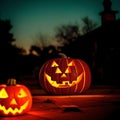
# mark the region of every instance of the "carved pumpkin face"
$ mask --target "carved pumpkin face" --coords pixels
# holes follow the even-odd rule
[[[40,83],[44,90],[45,89],[48,93],[57,94],[76,94],[80,93],[88,88],[90,84],[91,80],[91,76],[90,71],[88,66],[84,61],[75,59],[67,58],[58,58],[47,61],[40,70],[39,79]]]
[[[27,112],[31,109],[32,103],[32,97],[30,92],[26,86],[17,84],[16,85],[12,85],[8,86],[4,84],[2,85],[0,85],[0,115],[5,116],[12,116],[19,115],[23,114]]]

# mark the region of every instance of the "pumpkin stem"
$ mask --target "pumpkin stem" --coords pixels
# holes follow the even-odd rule
[[[10,86],[15,86],[16,84],[16,79],[12,78],[11,78],[7,80],[7,85]]]
[[[67,57],[64,53],[60,53],[57,55],[59,55],[63,58],[67,58]]]

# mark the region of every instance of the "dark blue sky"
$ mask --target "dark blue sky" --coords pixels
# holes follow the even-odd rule
[[[37,39],[37,35],[40,33],[45,34],[52,36],[54,35],[55,29],[56,27],[62,25],[62,24],[66,24],[73,23],[71,24],[77,23],[81,25],[81,18],[87,16],[91,19],[96,22],[100,25],[100,17],[98,13],[102,11],[104,9],[103,8],[102,4],[103,0],[0,0],[0,17],[3,19],[10,19],[13,26],[12,31],[14,34],[15,39],[16,37],[16,44],[20,46],[28,49],[31,44],[35,43],[35,39]],[[120,12],[120,0],[111,0],[112,2],[112,8],[113,10],[117,10]],[[119,18],[120,14],[120,13],[116,16]]]

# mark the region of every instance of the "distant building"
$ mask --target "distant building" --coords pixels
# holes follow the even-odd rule
[[[116,13],[118,13],[118,11],[115,11],[111,9],[112,2],[109,0],[104,0],[103,3],[104,11],[103,11],[99,13],[101,17],[101,19],[102,25],[106,24],[108,22],[112,22],[116,20]]]
[[[92,72],[93,84],[116,84],[117,86],[118,82],[120,86],[120,82],[119,77],[120,60],[119,55],[120,57],[120,43],[119,45],[120,39],[120,19],[116,20],[116,13],[117,15],[118,11],[113,11],[111,8],[112,2],[109,0],[104,0],[103,3],[104,10],[98,14],[101,16],[101,26],[90,32],[80,37],[74,42],[68,46],[67,45],[67,49],[69,56],[71,56],[75,58],[80,58],[84,60],[88,63],[90,67]]]

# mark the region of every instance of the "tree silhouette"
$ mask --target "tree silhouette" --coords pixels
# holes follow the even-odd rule
[[[97,23],[92,21],[87,15],[86,17],[82,18],[83,24],[82,30],[83,34],[85,34],[93,30],[97,27]]]
[[[35,44],[33,46],[32,44],[29,51],[31,55],[32,54],[39,56],[41,59],[41,63],[45,62],[47,60],[56,56],[57,50],[55,46],[53,45],[51,44],[53,43],[49,44],[48,41],[49,41],[47,36],[40,33]]]
[[[40,47],[36,45],[31,45],[30,50],[29,49],[30,54],[33,54],[39,56],[42,54],[42,51]]]
[[[11,54],[9,55],[15,54],[13,55],[17,54],[21,54],[25,53],[25,50],[23,48],[19,48],[14,44],[15,40],[13,36],[13,33],[10,32],[12,28],[12,26],[10,22],[10,20],[4,20],[0,19],[0,53],[6,55],[9,53]]]
[[[82,18],[83,25],[80,25],[83,26],[80,30],[80,27],[78,24],[73,24],[75,25],[71,24],[58,26],[56,29],[56,34],[55,36],[58,42],[63,45],[63,46],[68,44],[74,41],[79,37],[82,35],[83,35],[93,30],[97,27],[97,23],[93,21],[87,16]]]
[[[79,26],[75,24],[76,25],[67,24],[69,25],[63,25],[56,28],[56,35],[55,36],[58,42],[64,46],[65,45],[70,43],[71,42],[75,41],[80,35],[80,33]]]
[[[11,33],[12,26],[10,20],[4,20],[0,19],[0,59],[1,57],[0,64],[0,83],[4,81],[10,77],[15,76],[17,64],[19,58],[18,57],[26,51],[23,48],[19,48],[14,44],[15,40],[13,36],[13,33]]]
[[[10,32],[10,31],[12,27],[9,20],[0,20],[0,55],[2,55],[2,59],[5,55],[6,57],[7,52],[11,52],[7,50],[11,48],[11,46],[12,42],[16,40],[13,38],[13,34],[11,33]]]

